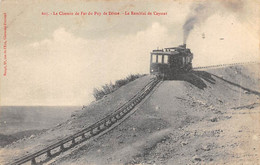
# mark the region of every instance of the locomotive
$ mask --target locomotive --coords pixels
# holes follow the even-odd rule
[[[150,61],[150,74],[152,74],[160,77],[164,79],[174,78],[176,75],[188,72],[192,69],[192,63],[193,55],[190,50],[186,48],[186,44],[184,44],[177,47],[173,47],[161,49],[154,50],[151,52]]]

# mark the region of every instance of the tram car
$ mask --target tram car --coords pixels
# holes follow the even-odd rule
[[[193,55],[190,50],[186,48],[186,44],[175,47],[166,48],[158,50],[159,49],[151,51],[150,62],[150,73],[163,78],[166,79],[173,78],[178,74],[184,73],[190,71],[192,68],[192,63]]]

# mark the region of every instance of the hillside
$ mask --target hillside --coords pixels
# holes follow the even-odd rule
[[[137,164],[141,163],[148,164],[206,164],[235,164],[242,163],[255,164],[259,163],[260,145],[260,139],[259,92],[259,69],[259,65],[255,64],[254,65],[236,66],[195,71],[185,76],[178,77],[178,80],[167,80],[160,84],[149,97],[146,101],[136,107],[138,110],[125,121],[109,132],[84,145],[77,147],[69,152],[64,153],[52,160],[52,164]],[[22,155],[27,152],[31,152],[39,149],[45,146],[54,139],[58,139],[71,134],[87,126],[101,118],[129,99],[148,82],[151,80],[152,76],[145,76],[130,83],[104,98],[96,102],[94,102],[84,109],[73,115],[71,119],[45,132],[30,138],[20,140],[0,150],[2,162],[5,162],[14,158],[14,155]]]
[[[71,115],[71,119],[70,119],[63,123],[59,124],[53,128],[41,133],[33,135],[28,138],[24,138],[17,141],[0,149],[0,164],[8,163],[15,158],[37,151],[67,136],[71,135],[84,128],[94,123],[98,120],[104,117],[109,113],[115,110],[115,109],[123,104],[132,97],[149,82],[150,82],[153,76],[149,76],[142,77],[136,80],[131,82],[112,93],[108,95],[104,98],[98,101],[92,102],[91,104]]]
[[[225,163],[230,164],[247,163],[251,164],[259,162],[259,154],[260,150],[259,141],[260,136],[259,131],[259,95],[251,93],[212,75],[210,73],[218,75],[227,80],[235,82],[241,80],[237,83],[251,89],[256,90],[259,80],[256,75],[251,74],[253,69],[260,66],[248,66],[235,66],[223,68],[217,68],[204,71],[197,71],[190,75],[191,79],[167,81],[163,82],[146,102],[138,107],[138,111],[118,127],[107,134],[61,158],[56,159],[52,164],[138,164],[142,163],[147,164],[194,164],[198,163],[215,164],[221,164]]]

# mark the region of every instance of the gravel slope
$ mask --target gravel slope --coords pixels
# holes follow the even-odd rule
[[[83,146],[78,148],[67,154],[56,158],[51,164],[170,164],[253,164],[260,164],[259,160],[260,148],[260,129],[259,92],[259,70],[253,70],[259,68],[259,65],[255,65],[235,66],[211,69],[204,71],[195,71],[187,75],[178,76],[178,80],[170,80],[164,81],[144,103],[139,106],[137,111],[125,121],[115,128],[106,134]],[[58,139],[77,131],[100,119],[130,98],[148,82],[151,80],[152,76],[145,76],[125,86],[114,93],[99,101],[93,103],[85,109],[73,115],[71,119],[40,135],[29,139],[24,139],[6,147],[0,151],[2,161],[6,161],[12,159],[14,154],[18,155],[22,155],[25,151],[30,152],[43,147],[54,139]]]
[[[260,145],[260,127],[259,94],[242,89],[244,87],[249,88],[253,91],[257,91],[257,85],[259,85],[257,74],[251,74],[249,70],[260,66],[234,66],[230,67],[213,69],[206,71],[198,71],[179,78],[181,80],[171,80],[165,81],[156,89],[151,97],[137,109],[139,110],[127,120],[107,134],[61,158],[56,159],[52,164],[170,164],[259,164]],[[221,76],[220,78],[211,75],[211,73]],[[236,84],[230,83],[224,80],[232,81]]]
[[[26,154],[34,152],[44,148],[44,147],[69,135],[71,135],[94,123],[98,120],[104,117],[109,113],[110,113],[123,104],[131,98],[149,82],[152,80],[153,76],[148,75],[131,82],[112,93],[108,95],[104,98],[98,101],[92,103],[88,106],[81,110],[73,114],[72,115],[71,119],[63,123],[59,124],[55,127],[37,135],[33,135],[29,138],[21,139],[9,145],[4,148],[0,149],[0,164],[8,163],[15,158],[20,157]]]

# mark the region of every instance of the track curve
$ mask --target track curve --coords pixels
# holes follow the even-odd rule
[[[70,136],[64,138],[50,145],[41,150],[25,156],[19,158],[12,162],[11,162],[7,164],[15,165],[19,165],[24,164],[30,162],[34,165],[37,164],[41,164],[47,160],[50,160],[61,153],[68,150],[81,143],[89,139],[98,135],[108,129],[117,122],[134,109],[134,107],[142,101],[153,89],[160,81],[158,78],[154,78],[143,88],[127,102],[117,109],[102,119],[86,128]],[[42,157],[40,161],[36,161],[38,157]],[[42,158],[43,157],[46,159],[42,160]]]
[[[46,160],[50,160],[61,153],[68,150],[77,145],[103,132],[109,128],[117,122],[134,109],[134,107],[142,101],[153,89],[161,80],[157,78],[154,78],[143,88],[127,102],[117,109],[102,119],[86,128],[70,136],[66,137],[61,140],[50,145],[41,150],[25,156],[19,158],[12,162],[7,163],[13,165],[19,165],[30,162],[30,160],[33,165],[37,164],[41,164]],[[237,63],[227,64],[215,65],[199,67],[194,67],[193,70],[197,70],[209,68],[214,68],[228,66],[241,65],[253,63],[257,62],[246,62],[244,63]],[[37,161],[36,158],[45,155],[45,160]]]

